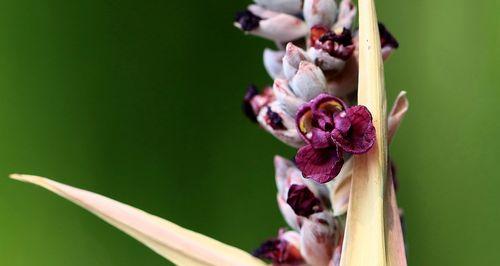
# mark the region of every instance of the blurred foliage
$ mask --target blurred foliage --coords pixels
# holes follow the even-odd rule
[[[6,0],[0,2],[0,125],[0,177],[0,264],[13,266],[38,265],[169,265],[161,257],[79,208],[41,189],[8,180],[7,175],[12,172],[39,174],[109,196],[246,250],[251,250],[284,225],[276,205],[272,160],[274,153],[292,157],[293,152],[247,121],[240,113],[240,102],[245,86],[251,82],[261,85],[271,83],[261,64],[262,49],[273,45],[261,39],[245,36],[231,26],[234,13],[251,1],[118,1]],[[498,17],[499,1],[432,0],[398,1],[381,0],[377,2],[380,18],[399,39],[402,47],[385,66],[390,103],[401,88],[409,92],[411,109],[390,151],[398,166],[400,205],[405,209],[410,265],[500,265],[496,242],[500,237],[498,204],[500,200],[498,170],[500,124],[496,115],[500,112],[498,82],[500,23]]]

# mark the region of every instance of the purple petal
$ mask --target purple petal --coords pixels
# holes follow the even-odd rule
[[[347,107],[345,103],[340,99],[338,98],[325,93],[323,93],[314,98],[311,103],[311,106],[314,111],[324,110],[333,113],[339,111],[345,110]]]
[[[343,150],[350,153],[357,154],[365,153],[372,147],[375,141],[375,129],[372,123],[372,117],[368,109],[364,106],[357,105],[347,109],[346,112],[346,117],[350,122],[351,126],[347,133],[343,127],[343,123],[340,124],[341,128],[337,128],[337,123],[332,135],[333,141]]]
[[[334,113],[345,110],[347,105],[340,99],[327,94],[320,94],[310,102],[302,105],[297,113],[296,120],[296,126],[303,139],[308,142],[310,142],[312,136],[307,134],[313,130],[313,125],[317,126],[325,131],[331,131],[332,129],[328,128],[327,125],[333,122],[331,118]]]
[[[347,116],[347,114],[345,111],[340,113],[334,118],[335,128],[335,129],[339,130],[342,134],[347,134],[349,131],[351,127],[351,123]]]
[[[297,166],[302,172],[305,178],[309,178],[319,183],[325,183],[330,181],[336,177],[342,168],[343,162],[341,152],[335,146],[323,149],[314,149],[310,144],[299,149],[295,157],[295,159]]]
[[[308,217],[313,214],[319,212],[323,210],[320,200],[312,193],[306,185],[298,185],[294,184],[289,188],[287,202],[297,215],[305,217]]]
[[[311,132],[312,133],[311,137],[310,142],[314,149],[319,149],[326,148],[330,146],[331,146],[331,134],[332,133],[321,130],[322,129],[313,128]]]

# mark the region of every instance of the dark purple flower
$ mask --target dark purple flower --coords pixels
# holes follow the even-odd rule
[[[310,178],[320,183],[325,183],[333,179],[340,171],[343,164],[342,153],[347,152],[355,154],[363,153],[369,150],[373,146],[375,139],[375,128],[373,127],[371,115],[366,107],[362,106],[355,106],[347,108],[343,101],[335,97],[325,94],[321,94],[311,101],[301,107],[297,115],[296,122],[297,129],[307,144],[299,149],[295,158],[296,164],[306,178]]]
[[[262,18],[254,14],[248,10],[244,10],[244,11],[237,12],[235,16],[235,22],[239,23],[241,25],[241,29],[245,31],[250,31],[255,29],[259,27],[259,23],[262,19]]]
[[[278,237],[268,240],[261,244],[261,246],[255,250],[252,254],[256,257],[263,259],[272,261],[275,264],[299,264],[303,262],[303,259],[297,246],[294,245],[288,241],[285,235],[288,233],[280,230]],[[297,233],[293,232],[287,232],[289,233]]]
[[[321,202],[309,189],[306,185],[300,185],[294,184],[289,187],[287,202],[297,215],[305,217],[308,217],[313,214],[322,211],[323,209]]]

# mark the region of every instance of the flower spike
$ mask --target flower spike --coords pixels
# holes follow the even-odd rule
[[[27,175],[12,174],[11,178],[40,186],[84,208],[142,243],[160,255],[178,265],[196,265],[200,266],[217,265],[224,265],[229,266],[236,265],[261,266],[266,264],[242,251],[205,236],[183,228],[170,222],[119,202],[94,193],[69,186],[42,177]]]

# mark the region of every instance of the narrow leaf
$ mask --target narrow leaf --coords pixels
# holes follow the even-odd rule
[[[59,183],[42,177],[27,175],[12,174],[11,178],[41,186],[70,201],[84,208],[139,241],[167,259],[178,265],[238,265],[242,266],[265,265],[264,263],[248,254],[234,247],[229,246],[210,238],[183,228],[168,221],[152,215],[130,206],[94,193]]]
[[[384,201],[385,215],[385,235],[387,258],[387,266],[405,266],[407,265],[405,249],[404,240],[400,217],[399,210],[397,203],[396,195],[394,185],[392,181],[392,176],[389,170],[389,175],[388,180],[386,184],[386,188]]]
[[[407,265],[404,241],[403,233],[401,223],[395,190],[391,171],[389,171],[384,195],[385,227],[385,233],[387,265],[392,266],[405,266]],[[389,115],[388,122],[388,141],[390,143],[407,111],[409,107],[409,103],[406,96],[406,92],[402,91],[398,96]]]
[[[351,192],[341,262],[341,266],[373,265],[377,266],[386,264],[384,233],[383,202],[384,182],[387,170],[387,135],[386,102],[383,67],[377,19],[374,0],[359,0],[359,74],[358,103],[367,107],[372,114],[374,125],[376,129],[376,143],[368,153],[354,156],[354,163]]]

